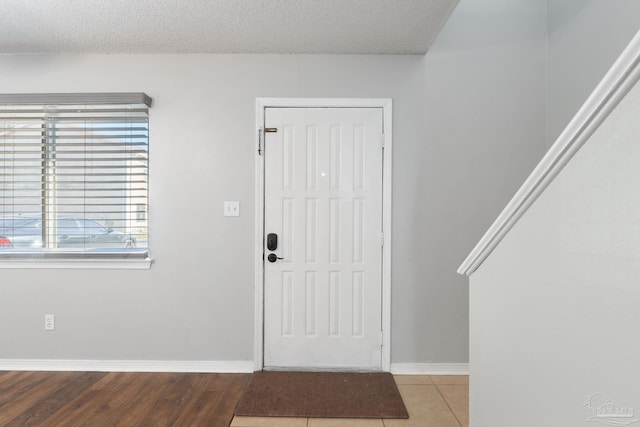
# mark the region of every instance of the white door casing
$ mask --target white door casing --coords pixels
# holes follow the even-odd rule
[[[389,370],[389,307],[390,157],[390,140],[385,133],[385,125],[390,128],[390,100],[266,100],[258,100],[258,121],[261,140],[258,167],[258,195],[256,242],[260,245],[255,252],[259,258],[256,270],[256,369],[322,369]],[[270,232],[278,235],[278,248],[272,251],[266,248],[266,237]],[[267,258],[270,254],[283,258],[271,263]],[[264,128],[277,131],[263,133]],[[319,105],[324,101],[335,105]]]

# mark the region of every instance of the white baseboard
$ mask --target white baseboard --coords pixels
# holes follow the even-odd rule
[[[83,371],[106,372],[174,372],[197,373],[252,373],[254,369],[254,361],[193,361],[149,360],[88,360],[66,359],[0,359],[0,371]],[[469,363],[391,363],[391,373],[403,375],[469,375]]]
[[[469,363],[391,363],[391,374],[408,375],[469,375]]]
[[[82,371],[115,372],[173,372],[196,373],[250,373],[254,371],[254,361],[175,361],[153,360],[100,360],[24,359],[0,359],[0,371]]]

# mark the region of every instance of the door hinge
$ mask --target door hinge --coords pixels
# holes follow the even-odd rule
[[[266,128],[264,129],[265,133],[277,133],[277,128]]]
[[[258,155],[261,156],[262,154],[262,140],[263,130],[261,127],[258,131]]]
[[[385,148],[385,135],[383,132],[381,135],[381,144],[382,148]]]
[[[381,233],[380,236],[380,246],[383,247],[384,247],[385,242],[385,238],[384,233]]]
[[[382,347],[383,347],[384,343],[383,338],[383,331],[380,331],[379,336],[379,346]]]

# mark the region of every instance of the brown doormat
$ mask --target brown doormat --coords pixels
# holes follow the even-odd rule
[[[263,371],[254,373],[246,389],[235,410],[235,415],[244,416],[277,417],[344,418],[408,418],[408,414],[392,375],[388,373],[347,373],[325,372],[283,372]]]

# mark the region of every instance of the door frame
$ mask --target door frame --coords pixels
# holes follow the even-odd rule
[[[388,98],[256,98],[256,125],[257,145],[255,153],[255,257],[254,274],[255,292],[254,352],[254,371],[261,371],[264,366],[264,262],[263,258],[264,220],[264,157],[262,153],[264,142],[264,128],[265,108],[382,108],[383,116],[384,149],[383,156],[383,204],[382,209],[384,242],[382,254],[382,356],[381,371],[390,373],[391,339],[391,251],[392,177],[392,100]]]

